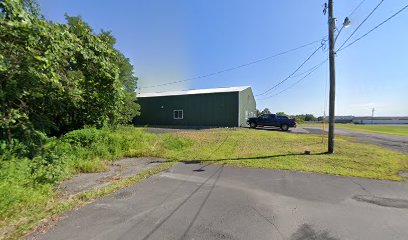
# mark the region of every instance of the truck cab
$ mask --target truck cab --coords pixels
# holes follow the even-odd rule
[[[283,131],[287,131],[291,127],[296,127],[296,123],[295,119],[291,119],[285,116],[278,116],[275,114],[264,114],[258,117],[250,118],[247,121],[250,127],[253,128],[268,126],[274,127],[278,127]]]

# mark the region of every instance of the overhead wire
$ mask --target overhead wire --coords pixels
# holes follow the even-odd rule
[[[285,92],[298,84],[309,76],[318,69],[325,63],[329,60],[327,59],[325,60],[312,68],[311,67],[311,71],[297,81],[292,84],[288,87],[277,93],[263,98],[257,99],[260,100],[265,100],[281,94],[284,92]]]
[[[352,11],[347,17],[350,18],[351,18],[351,17],[361,6],[366,0],[362,0]],[[338,37],[339,37],[342,31],[345,27],[343,24],[342,26],[338,32],[336,36],[334,41],[336,42]]]
[[[361,6],[366,0],[362,0],[353,10],[349,15],[348,17],[351,17]]]
[[[375,30],[390,20],[395,17],[402,12],[408,8],[408,5],[405,5],[405,6],[395,13],[373,28],[364,34],[347,45],[338,49],[336,52],[339,52],[349,47],[357,42],[368,35]]]
[[[316,67],[320,65],[322,63],[318,63],[320,64],[317,64],[307,70],[303,72],[292,76],[291,78],[296,78],[300,76],[304,75],[310,72],[311,71],[313,71]]]
[[[380,6],[385,0],[381,0],[376,6],[367,16],[357,27],[350,35],[342,44],[338,49],[341,49],[350,39],[359,29],[370,17]]]
[[[140,89],[153,88],[156,87],[165,86],[178,83],[196,80],[209,77],[223,73],[231,71],[245,67],[261,62],[266,61],[279,56],[290,53],[295,51],[309,46],[322,41],[322,39],[319,39],[297,47],[287,50],[280,52],[276,54],[259,59],[239,65],[221,70],[207,74],[181,80],[177,81],[169,82],[161,84],[146,86],[141,86],[137,88]],[[326,36],[322,38],[326,38]]]
[[[323,48],[323,43],[322,45],[313,51],[300,65],[288,76],[281,81],[276,84],[270,88],[263,92],[259,94],[255,95],[256,96],[261,96],[266,94],[282,84],[291,78],[314,56],[317,52],[318,50]]]

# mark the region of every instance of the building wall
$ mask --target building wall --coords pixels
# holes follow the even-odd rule
[[[251,88],[247,88],[239,93],[239,126],[242,127],[248,126],[246,121],[248,117],[256,117],[256,102],[253,94]]]
[[[408,120],[400,119],[372,119],[374,120],[368,119],[355,119],[354,118],[353,123],[358,124],[408,124]]]
[[[238,126],[238,92],[228,92],[226,93],[217,93],[201,94],[187,95],[138,98],[138,102],[141,106],[141,115],[134,119],[134,123],[140,125],[168,125],[191,126],[226,126],[231,127]],[[173,119],[173,110],[183,110],[183,119]]]

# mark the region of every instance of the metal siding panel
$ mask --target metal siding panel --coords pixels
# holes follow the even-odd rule
[[[186,95],[177,96],[149,97],[139,98],[138,101],[141,106],[141,115],[135,118],[134,123],[137,124],[164,125],[202,126],[237,126],[238,110],[238,92],[231,92],[227,93],[216,93],[208,94]],[[184,119],[173,120],[173,110],[183,110]]]
[[[246,118],[249,117],[245,115],[247,111],[249,115],[251,112],[256,114],[256,102],[252,92],[251,87],[239,92],[239,112],[240,112],[239,116],[240,126],[247,126],[246,123]]]

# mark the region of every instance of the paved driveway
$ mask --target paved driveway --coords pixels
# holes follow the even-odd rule
[[[39,239],[204,239],[281,239],[298,240],[302,239],[327,240],[350,239],[408,239],[408,183],[381,181],[325,175],[264,169],[254,169],[179,163],[173,168],[133,186],[125,188],[106,198],[97,201],[69,214],[45,235],[39,236]]]

